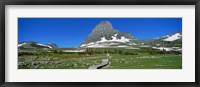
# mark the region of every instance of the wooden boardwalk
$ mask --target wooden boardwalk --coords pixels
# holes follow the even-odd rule
[[[104,67],[109,64],[109,59],[113,57],[111,56],[108,54],[107,53],[107,58],[103,59],[102,60],[101,64],[90,66],[89,69],[100,69]]]

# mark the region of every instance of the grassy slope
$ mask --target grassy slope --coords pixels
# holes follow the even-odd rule
[[[142,48],[139,50],[124,50],[124,53],[119,51],[123,49],[114,49],[108,48],[110,49],[95,49],[97,50],[92,52],[94,52],[101,53],[99,54],[94,53],[93,55],[80,54],[76,53],[62,53],[42,52],[38,52],[30,54],[23,54],[19,55],[18,62],[19,60],[19,69],[33,69],[37,68],[46,69],[86,69],[93,65],[98,64],[100,63],[103,58],[106,58],[106,53],[104,52],[111,52],[110,55],[113,56],[110,60],[110,64],[105,68],[112,69],[181,69],[182,67],[182,58],[181,54],[175,54],[171,53],[167,54],[160,54],[150,48]],[[127,51],[130,54],[126,54]],[[20,65],[21,61],[23,64]],[[92,50],[87,50],[90,51]],[[112,53],[115,52],[117,53]]]
[[[182,56],[180,55],[169,54],[157,55],[140,54],[138,55],[127,55],[113,54],[112,60],[111,58],[110,61],[110,65],[107,67],[110,69],[181,69],[182,67]]]
[[[27,56],[20,56],[19,58],[19,62],[24,62],[28,64],[26,65],[19,65],[19,69],[29,69],[27,68],[32,69],[36,68],[47,69],[87,69],[89,66],[100,63],[103,58],[105,58],[104,55],[100,55],[86,56],[75,54],[47,54],[49,55],[38,56],[40,57],[31,55]]]

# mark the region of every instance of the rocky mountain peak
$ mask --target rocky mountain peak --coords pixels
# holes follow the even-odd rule
[[[100,23],[96,25],[96,26],[88,36],[83,42],[81,45],[81,47],[94,47],[101,46],[105,47],[105,44],[109,43],[113,44],[114,43],[127,43],[131,42],[133,38],[131,34],[127,32],[121,32],[113,28],[112,24],[110,23],[112,22],[106,21],[101,21]]]
[[[110,23],[112,22],[106,21],[101,21],[100,23],[96,25],[96,26],[93,30],[93,32],[105,30],[112,30],[113,28],[112,24]]]

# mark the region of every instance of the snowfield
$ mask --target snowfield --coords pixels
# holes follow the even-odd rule
[[[135,43],[129,43],[129,45],[138,45]]]
[[[154,48],[156,49],[168,51],[170,51],[175,50],[173,48],[161,47],[157,47],[159,48]]]
[[[126,38],[124,37],[126,36],[121,36],[120,40],[119,38],[118,40],[117,37],[118,33],[115,33],[117,34],[113,34],[115,35],[110,37],[113,38],[111,40],[107,40],[104,35],[102,38],[101,36],[101,40],[96,42],[92,42],[87,44],[83,44],[79,47],[109,47],[111,45],[116,45],[120,43],[115,43],[113,42],[118,42],[123,43],[130,42],[130,39]],[[132,43],[132,45],[135,45],[135,43]],[[108,43],[110,44],[107,44]]]
[[[108,47],[106,45],[94,44],[86,46],[89,47],[94,47],[98,48],[101,47],[99,48],[104,47]]]
[[[126,47],[130,47],[128,46],[123,45],[119,46],[115,46],[118,47],[123,47],[121,48]]]
[[[151,47],[154,49],[159,49],[160,51],[164,50],[167,51],[182,51],[182,48],[178,47]]]
[[[181,38],[183,36],[181,34],[177,33],[171,36],[169,36],[165,39],[163,40],[166,41],[173,41]]]
[[[38,45],[50,48],[52,49],[52,47],[48,45],[41,44],[37,43],[37,45]]]
[[[85,50],[65,50],[62,52],[85,52]]]
[[[117,39],[117,37],[118,33],[113,36],[111,36],[112,39],[111,40],[107,40],[105,37],[101,37],[101,40],[96,42],[96,43],[109,42],[123,42],[121,43],[129,42],[131,40],[127,38],[126,38],[123,36],[122,35],[120,39]]]
[[[25,43],[19,44],[18,43],[18,47],[19,47],[26,44],[26,41]]]

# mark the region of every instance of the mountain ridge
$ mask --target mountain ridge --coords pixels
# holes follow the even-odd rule
[[[21,49],[37,49],[35,48],[40,49],[51,49],[58,48],[58,46],[54,43],[44,44],[33,41],[24,41],[22,42],[18,42],[18,48]]]
[[[157,46],[161,44],[163,44],[163,42],[175,42],[173,41],[177,40],[181,39],[182,42],[182,30],[180,30],[177,32],[160,37],[155,39],[155,38],[150,39],[146,40],[141,40],[137,38],[133,37],[134,36],[130,34],[132,33],[126,32],[121,32],[117,30],[112,26],[111,22],[107,21],[102,21],[94,27],[92,31],[88,36],[83,42],[80,46],[81,47],[106,47],[113,46],[108,43],[116,44],[116,42],[119,43],[126,43],[128,45],[132,44],[135,45],[150,45]],[[104,43],[106,44],[103,44]]]

